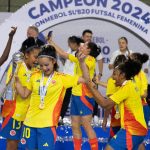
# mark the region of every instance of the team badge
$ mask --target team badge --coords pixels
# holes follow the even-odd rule
[[[11,130],[10,133],[11,136],[15,136],[16,135],[16,131],[15,130]]]
[[[51,83],[54,84],[57,82],[54,80],[52,80]]]
[[[26,144],[26,141],[23,137],[21,140],[21,144],[24,144],[22,145]]]

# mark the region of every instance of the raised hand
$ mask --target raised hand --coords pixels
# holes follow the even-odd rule
[[[85,60],[86,56],[82,51],[78,51],[78,53],[76,55],[80,63],[83,63]]]
[[[13,37],[16,32],[17,28],[18,27],[11,27],[12,30],[10,31],[9,36],[12,37]]]

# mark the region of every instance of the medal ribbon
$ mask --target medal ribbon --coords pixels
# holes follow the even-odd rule
[[[47,91],[47,89],[52,79],[54,73],[51,73],[46,83],[45,88],[43,85],[44,78],[44,74],[42,74],[42,79],[40,81],[40,102],[41,104],[44,103],[44,99]]]

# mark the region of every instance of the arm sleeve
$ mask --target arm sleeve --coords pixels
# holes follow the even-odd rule
[[[63,84],[65,88],[69,88],[77,85],[78,84],[79,76],[73,76],[65,74],[61,74],[63,75],[61,76]]]
[[[103,57],[101,53],[96,57],[96,59],[97,61],[103,59]]]
[[[78,61],[77,57],[73,56],[75,55],[69,54],[69,60],[72,62],[77,63]]]
[[[148,87],[148,81],[145,73],[142,71],[141,74],[141,80],[142,84],[141,91],[141,95],[143,95],[147,89]]]
[[[113,51],[111,58],[110,59],[110,63],[108,64],[113,64],[114,62],[116,57],[116,53],[114,52]]]
[[[114,80],[111,78],[109,78],[107,83],[106,96],[109,96],[115,93],[116,91],[115,80]]]
[[[128,98],[130,92],[129,91],[129,87],[123,86],[124,87],[120,87],[120,89],[111,96],[110,95],[110,99],[116,103],[117,104],[121,103],[123,101]]]
[[[86,58],[85,61],[86,64],[89,69],[89,70],[94,67],[95,69],[96,63],[95,58],[94,57],[90,57],[90,56]]]

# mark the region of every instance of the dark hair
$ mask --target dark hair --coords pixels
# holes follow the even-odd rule
[[[146,62],[147,60],[148,62],[149,57],[145,52],[144,54],[138,53],[132,53],[133,58],[132,58],[134,61],[138,61],[142,64]]]
[[[118,66],[119,64],[123,63],[128,59],[124,56],[126,55],[118,55],[115,59],[115,60],[113,64],[114,68]]]
[[[120,40],[125,40],[128,45],[128,41],[126,37],[121,37],[117,40],[119,41]]]
[[[98,45],[92,42],[90,42],[87,44],[88,48],[92,49],[91,50],[89,55],[94,57],[95,58],[100,54],[101,50],[101,48],[97,46]]]
[[[87,29],[82,32],[82,36],[83,36],[87,33],[93,34],[91,30],[89,29]]]
[[[36,48],[39,48],[40,50],[40,48],[43,44],[38,40],[36,40],[32,37],[28,37],[22,44],[20,51],[24,53],[25,55],[25,53],[29,53],[31,51]]]
[[[48,56],[52,58],[57,60],[57,58],[56,51],[54,47],[50,45],[44,45],[42,48],[42,50],[38,55],[39,58],[41,55],[44,55],[48,57]],[[56,62],[54,65],[54,70],[57,70],[58,68],[58,66]]]
[[[80,38],[76,36],[72,36],[68,38],[68,42],[75,43],[78,45],[80,45],[80,43],[84,43],[84,41]]]
[[[129,80],[139,73],[141,69],[142,68],[141,63],[137,62],[139,61],[134,61],[130,59],[127,60],[129,61],[126,61],[118,66],[117,69],[119,69],[122,73],[126,74],[125,75],[126,80]]]

